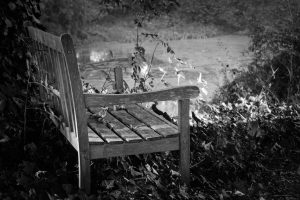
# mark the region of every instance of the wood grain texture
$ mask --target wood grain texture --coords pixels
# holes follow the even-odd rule
[[[196,86],[182,86],[180,87],[170,88],[162,90],[149,92],[130,94],[88,94],[86,93],[84,94],[86,106],[89,107],[93,107],[109,105],[127,104],[131,104],[145,102],[161,101],[174,100],[185,99],[196,98],[199,94],[199,88]]]
[[[137,142],[142,141],[142,138],[134,132],[131,130],[121,122],[110,114],[108,112],[104,118],[104,120],[107,126],[111,128],[114,132],[118,134],[124,141],[129,142]],[[95,114],[98,113],[100,108],[89,108],[90,111]]]
[[[65,79],[66,75],[67,72],[66,72],[61,53],[53,50],[53,61],[55,69],[56,70],[55,73],[57,79],[59,92],[60,96],[60,99],[62,107],[61,106],[63,116],[63,120],[66,124],[68,126],[73,130],[75,125],[73,124],[71,119],[73,114],[72,114],[70,109],[68,108],[71,106],[70,103],[70,98],[68,94],[66,93],[70,92],[69,87],[65,84],[68,84],[67,79]]]
[[[88,127],[88,131],[89,143],[92,144],[103,144],[104,142],[92,129]]]
[[[160,119],[166,123],[170,126],[177,130],[178,130],[178,126],[167,120],[162,116],[155,113],[152,109],[148,109],[143,106],[139,104],[135,104],[138,106],[142,109],[145,110],[150,114]]]
[[[132,155],[151,153],[178,150],[179,148],[179,138],[177,137],[173,137],[171,138],[163,138],[159,140],[147,141],[140,142],[136,143],[131,143],[113,144],[95,145],[91,145],[90,147],[91,155],[90,153],[91,159],[93,159],[106,158],[119,156]]]
[[[180,171],[182,179],[188,186],[190,182],[190,135],[189,114],[189,103],[190,103],[189,99],[185,99],[183,100],[179,100],[178,103],[179,128],[180,134],[179,140],[180,160]]]
[[[61,74],[62,75],[58,75],[59,79],[63,87],[64,93],[61,97],[64,97],[65,101],[65,105],[63,108],[67,114],[68,116],[67,120],[72,131],[74,131],[77,135],[78,133],[78,131],[76,131],[77,125],[77,121],[75,112],[76,112],[75,108],[74,104],[75,105],[73,90],[72,85],[70,74],[70,69],[69,71],[68,66],[66,61],[66,57],[64,54],[57,52],[57,54],[59,65],[59,71]]]
[[[60,131],[61,132],[74,148],[74,149],[78,151],[78,140],[76,136],[75,137],[75,133],[71,133],[70,131],[71,130],[67,128],[69,127],[66,127],[64,123],[59,124],[61,125],[57,124],[57,128],[58,126]]]
[[[28,27],[28,32],[30,37],[36,41],[41,43],[47,46],[60,52],[63,52],[63,49],[62,44],[60,38],[61,37],[56,36],[38,29],[33,27]]]
[[[39,82],[42,83],[44,82],[44,70],[42,60],[43,62],[42,57],[42,51],[39,49],[41,49],[41,45],[40,43],[36,41],[35,44],[35,52],[38,64],[38,74]],[[39,91],[41,100],[45,100],[44,95],[44,88],[41,84],[39,87]]]
[[[98,134],[104,140],[108,143],[110,144],[117,143],[122,143],[124,142],[122,138],[121,138],[111,130],[103,123],[99,122],[94,118],[92,118],[92,117],[88,119],[88,126]]]
[[[78,141],[78,154],[79,176],[79,187],[83,189],[88,193],[90,192],[90,157],[88,133],[87,126],[87,122],[85,105],[83,96],[82,85],[78,68],[75,50],[73,44],[72,37],[68,34],[63,34],[61,37],[61,43],[62,45],[69,77],[65,77],[70,81],[72,100],[72,102],[70,102],[73,106],[74,111],[75,115],[75,132],[77,133]]]
[[[116,118],[124,124],[142,137],[143,139],[148,140],[156,140],[162,137],[162,136],[157,133],[139,120],[128,113],[124,110],[119,110],[117,111],[111,111],[110,113]]]
[[[148,112],[148,110],[141,108],[142,107],[135,104],[131,104],[126,106],[127,112],[139,119],[148,126],[152,128],[155,131],[164,137],[173,137],[178,136],[178,129],[173,126],[171,126],[163,120],[155,116]]]
[[[118,93],[123,93],[123,72],[121,67],[116,67],[115,69],[114,67],[115,81],[115,87]]]

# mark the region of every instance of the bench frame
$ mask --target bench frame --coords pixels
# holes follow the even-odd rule
[[[58,121],[55,117],[51,117],[62,133],[78,152],[79,180],[79,187],[89,193],[91,189],[90,160],[94,159],[137,154],[176,150],[180,150],[180,171],[182,180],[188,185],[190,181],[190,137],[189,110],[190,98],[196,98],[199,94],[199,90],[197,86],[185,86],[156,91],[137,94],[89,94],[83,93],[81,80],[77,62],[76,54],[71,36],[68,34],[63,34],[59,37],[32,27],[28,27],[28,34],[32,40],[33,52],[33,61],[37,63],[39,80],[44,86],[40,87],[40,95],[43,100],[51,101],[54,106],[58,109],[58,114],[62,120]],[[87,125],[87,118],[85,114],[88,107],[93,107],[128,104],[157,101],[166,101],[168,100],[178,100],[178,125],[179,137],[165,138],[153,141],[148,141],[141,143],[133,143],[94,145],[89,142],[89,131]],[[117,90],[122,92],[123,83],[122,72],[122,68],[116,66],[115,71],[115,81]],[[45,92],[45,87],[50,89]],[[52,83],[53,87],[49,87]],[[42,56],[46,54],[49,56]]]

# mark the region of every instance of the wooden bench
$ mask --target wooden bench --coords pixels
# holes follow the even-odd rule
[[[32,27],[28,27],[28,33],[32,42],[32,57],[38,69],[38,80],[40,84],[40,95],[43,100],[50,103],[51,108],[56,115],[51,117],[62,133],[78,152],[79,180],[79,187],[89,193],[91,181],[90,172],[90,160],[111,157],[169,151],[180,150],[180,172],[183,181],[189,184],[190,178],[190,141],[189,110],[190,98],[196,98],[199,94],[199,90],[197,86],[188,86],[172,88],[158,91],[134,94],[91,94],[83,93],[82,84],[78,67],[75,50],[70,35],[64,34],[59,37]],[[179,112],[178,127],[138,104],[144,102],[166,101],[168,100],[178,100],[178,108]],[[103,120],[99,120],[92,114],[97,114],[101,109],[102,105],[110,107]],[[116,85],[122,85],[121,80],[120,68],[116,68]],[[115,105],[125,105],[125,109],[110,109]]]

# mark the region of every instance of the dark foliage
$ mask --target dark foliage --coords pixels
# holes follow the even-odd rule
[[[28,45],[26,36],[26,32],[24,24],[27,22],[38,23],[39,9],[38,5],[36,1],[32,1],[24,3],[20,1],[15,2],[11,1],[1,1],[0,6],[1,11],[0,26],[1,33],[0,49],[1,67],[0,84],[1,122],[0,137],[8,137],[7,140],[11,137],[23,135],[23,139],[26,139],[24,134],[25,128],[25,123],[26,116],[24,115],[26,106],[30,106],[30,92],[32,91],[28,84],[30,76],[30,67],[28,61],[29,56],[27,49]]]
[[[92,163],[93,195],[88,196],[77,189],[77,155],[47,117],[47,105],[40,101],[33,85],[34,78],[31,73],[34,68],[28,61],[30,55],[27,50],[30,45],[25,33],[24,21],[39,25],[39,6],[36,1],[5,1],[0,3],[0,18],[1,41],[0,56],[1,60],[0,99],[0,199],[171,199],[285,199],[292,200],[300,198],[300,148],[300,111],[298,98],[299,78],[299,23],[298,14],[293,14],[292,24],[280,29],[269,30],[265,28],[253,29],[253,49],[257,59],[250,68],[237,79],[222,90],[225,103],[219,100],[217,105],[197,103],[202,110],[193,113],[191,131],[192,183],[190,188],[180,183],[178,168],[178,153],[172,152],[100,160]],[[211,12],[217,19],[222,13],[213,9],[213,4],[207,2],[200,17]],[[63,12],[60,17],[68,19],[65,23],[70,24],[78,18],[80,26],[81,19]],[[247,9],[246,1],[239,1],[240,10]],[[170,120],[170,117],[153,106],[154,110]],[[284,99],[294,105],[278,103]],[[55,0],[55,4],[65,4]],[[137,1],[141,3],[154,1]],[[167,51],[171,51],[166,43]],[[115,1],[120,3],[128,1]],[[152,3],[148,8],[152,9]],[[165,1],[171,3],[176,1]]]

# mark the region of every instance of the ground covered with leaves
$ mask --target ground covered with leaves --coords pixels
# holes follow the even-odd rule
[[[210,199],[215,200],[232,199],[261,200],[276,199],[293,200],[300,199],[300,144],[299,55],[300,21],[296,4],[281,5],[280,9],[287,18],[281,17],[273,24],[285,26],[275,29],[260,27],[253,29],[253,50],[256,60],[242,75],[222,88],[218,97],[214,100],[215,104],[209,104],[198,99],[194,104],[195,109],[191,118],[191,185],[188,187],[180,182],[180,175],[178,171],[178,152],[168,152],[98,160],[92,162],[92,194],[88,195],[78,189],[77,184],[78,169],[76,152],[54,126],[48,116],[47,105],[39,100],[28,63],[30,56],[28,52],[28,44],[24,22],[30,22],[36,26],[43,28],[38,19],[40,15],[39,1],[18,1],[2,0],[0,4],[0,29],[1,41],[0,56],[1,60],[0,89],[0,199],[113,199]],[[166,118],[170,119],[169,115],[163,114]]]
[[[0,195],[1,199],[140,199],[278,199],[300,199],[300,107],[282,104],[270,106],[260,96],[245,99],[240,99],[235,103],[214,105],[198,102],[203,107],[202,112],[194,112],[191,129],[191,164],[192,180],[190,188],[180,183],[180,175],[178,171],[178,152],[168,152],[99,160],[92,163],[92,180],[93,194],[89,196],[77,190],[77,154],[56,129],[49,120],[38,122],[43,117],[35,112],[29,113],[31,117],[28,121],[28,144],[21,146],[22,141],[17,138],[0,144]]]

